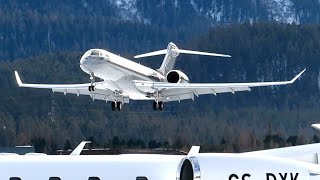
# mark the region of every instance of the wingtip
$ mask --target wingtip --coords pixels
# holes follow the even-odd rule
[[[233,57],[230,55],[221,54],[220,57],[229,58]]]
[[[320,131],[320,124],[312,124],[311,127],[319,131]]]
[[[301,78],[301,75],[307,70],[305,69],[302,71],[291,80],[291,83],[295,82],[300,76]]]
[[[19,86],[22,85],[22,82],[19,75],[17,71],[14,71],[17,83]]]

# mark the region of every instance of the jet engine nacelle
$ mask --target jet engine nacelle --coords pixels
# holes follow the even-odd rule
[[[177,70],[172,70],[168,72],[166,76],[166,78],[167,82],[172,83],[188,83],[189,81],[189,79],[186,74],[181,71]]]
[[[178,167],[177,171],[176,180],[308,180],[312,179],[312,175],[309,171],[308,168],[301,165],[296,161],[279,158],[267,157],[254,157],[241,155],[231,154],[206,154],[204,153],[182,159]]]

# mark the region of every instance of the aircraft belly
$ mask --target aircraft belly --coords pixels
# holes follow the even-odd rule
[[[147,97],[147,92],[143,91],[142,91],[135,86],[133,82],[132,84],[132,80],[141,80],[141,79],[135,76],[127,76],[120,79],[116,82],[119,88],[123,90],[123,94],[128,95],[130,99],[137,100],[147,100],[151,99]]]
[[[118,81],[124,78],[128,81],[138,80],[149,81],[150,81],[149,77],[143,75],[131,69],[130,69],[113,64],[115,63],[109,62],[104,62],[99,64],[98,64],[91,68],[93,71],[95,76],[105,80]]]
[[[101,63],[95,64],[91,64],[90,68],[93,72],[95,76],[100,78],[106,81],[110,81],[117,86],[116,90],[122,91],[122,95],[134,100],[147,100],[151,99],[146,96],[150,89],[146,90],[145,91],[137,88],[132,81],[135,80],[144,80],[142,81],[151,80],[144,76],[124,68],[118,67],[120,66],[115,66],[110,62],[103,62]]]
[[[125,76],[127,75],[121,71],[118,70],[109,65],[108,61],[107,63],[103,63],[101,64],[93,71],[95,76],[100,78],[106,80],[116,81]]]

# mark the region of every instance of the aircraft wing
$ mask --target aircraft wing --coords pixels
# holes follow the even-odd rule
[[[76,94],[77,96],[81,95],[85,95],[90,96],[93,100],[97,99],[98,100],[113,101],[117,99],[118,100],[122,102],[127,103],[127,102],[126,98],[120,95],[115,97],[115,93],[116,89],[112,88],[108,88],[108,84],[105,83],[107,82],[99,82],[95,83],[95,91],[89,91],[88,87],[92,84],[91,83],[77,84],[30,84],[22,83],[22,82],[19,75],[17,71],[15,71],[15,75],[17,83],[20,86],[18,87],[35,88],[46,89],[50,89],[54,92],[60,92],[66,94]]]
[[[87,88],[91,85],[90,83],[80,84],[62,84],[64,85],[56,84],[28,84],[22,83],[22,82],[19,75],[17,71],[15,71],[15,75],[17,83],[19,86],[20,87],[34,88],[49,89],[78,89]]]
[[[241,83],[175,83],[159,82],[155,82],[135,81],[136,87],[148,87],[158,91],[162,97],[164,102],[173,101],[178,101],[186,99],[192,99],[196,96],[207,94],[212,94],[216,95],[219,93],[233,93],[241,91],[250,91],[252,87],[272,86],[279,85],[285,85],[294,83],[306,70],[301,71],[296,77],[289,81],[273,82],[263,82]]]

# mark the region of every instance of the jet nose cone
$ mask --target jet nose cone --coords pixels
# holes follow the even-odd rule
[[[82,57],[80,60],[80,65],[82,65],[86,64],[89,57],[88,56],[86,57]]]
[[[87,55],[86,57],[82,57],[80,60],[80,67],[83,71],[88,72],[90,71],[88,67],[87,68],[88,62],[89,57]]]

